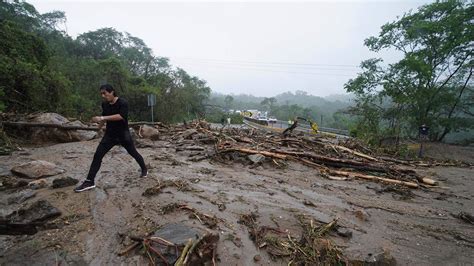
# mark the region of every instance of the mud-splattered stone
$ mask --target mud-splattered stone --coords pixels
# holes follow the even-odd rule
[[[25,224],[27,223],[42,222],[51,219],[61,215],[61,211],[55,207],[51,205],[52,204],[45,200],[39,200],[31,205],[30,207],[21,209],[15,211],[6,217],[12,222]]]
[[[28,199],[34,197],[36,194],[36,192],[30,189],[26,189],[26,190],[21,191],[12,196],[8,197],[7,202],[9,204],[17,204],[22,203]]]
[[[353,233],[352,232],[351,230],[338,227],[336,233],[340,236],[348,238],[351,238]]]
[[[393,266],[397,265],[397,263],[395,259],[388,251],[377,254],[373,255],[374,254],[368,254],[368,256],[362,261],[356,260],[351,262],[350,264],[357,265],[367,265],[388,266]]]
[[[14,174],[27,178],[33,179],[37,179],[43,177],[53,176],[59,174],[66,172],[54,164],[46,161],[40,160],[36,160],[30,162],[24,163],[13,167],[11,170]]]
[[[142,125],[144,126],[141,126],[138,132],[138,134],[140,137],[149,139],[154,140],[159,140],[160,133],[158,129],[154,127],[146,125]]]
[[[24,180],[18,179],[12,176],[2,176],[4,177],[0,177],[0,190],[1,190],[24,187],[24,186],[28,185],[28,182]]]
[[[70,186],[72,186],[78,183],[79,181],[76,179],[69,177],[60,177],[62,178],[58,178],[54,180],[53,180],[52,184],[52,188],[60,188]]]
[[[24,133],[19,131],[19,134],[23,135],[27,135],[23,137],[28,137],[31,141],[37,143],[41,143],[46,141],[63,142],[69,142],[89,140],[94,138],[97,134],[96,132],[87,130],[66,130],[55,128],[49,128],[37,127],[39,128],[34,128]],[[38,123],[54,124],[58,125],[86,127],[82,122],[78,121],[70,121],[66,118],[56,113],[42,113],[32,117],[29,122]]]
[[[157,231],[156,231],[154,235],[167,240],[179,246],[181,245],[184,246],[188,241],[190,239],[196,240],[202,234],[195,229],[180,223],[174,223],[172,224],[167,224]],[[159,246],[160,250],[162,254],[166,259],[169,265],[173,265],[180,254],[175,254],[171,252],[165,247]]]
[[[355,213],[354,214],[359,220],[364,221],[368,221],[368,215],[365,211],[361,210],[357,210],[353,212]]]
[[[258,255],[255,255],[253,259],[254,259],[255,262],[261,261],[261,256],[257,254]]]
[[[264,155],[258,154],[251,154],[253,155],[248,155],[248,157],[247,157],[252,163],[256,164],[262,162],[263,162],[263,159],[264,161],[266,157]]]
[[[48,182],[44,179],[37,179],[39,180],[35,180],[28,183],[28,187],[34,190],[35,190],[47,187],[48,186]]]
[[[10,251],[2,258],[4,265],[63,265],[76,266],[89,265],[83,258],[79,256],[65,250],[60,250],[56,249],[52,250],[46,250],[39,252],[32,252],[31,248],[25,247],[16,250],[14,253]]]

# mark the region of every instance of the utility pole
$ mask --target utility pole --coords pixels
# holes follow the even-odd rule
[[[156,104],[156,95],[154,94],[148,94],[147,97],[148,102],[148,106],[151,107],[151,121],[154,122],[154,107]]]

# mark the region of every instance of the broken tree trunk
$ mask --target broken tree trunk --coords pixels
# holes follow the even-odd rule
[[[0,121],[0,124],[7,125],[5,126],[26,127],[36,127],[55,128],[67,130],[80,130],[99,131],[98,127],[76,126],[69,126],[60,124],[42,123],[20,122],[16,122]],[[168,127],[159,122],[129,122],[128,124],[129,126],[148,125],[158,125],[166,128]]]
[[[326,166],[330,166],[340,168],[348,167],[361,170],[379,172],[388,172],[389,169],[386,166],[377,164],[370,164],[363,162],[353,160],[333,158],[325,156],[304,152],[295,152],[287,151],[273,150],[274,153],[278,154],[293,155],[291,156],[304,157],[309,158],[313,160],[313,162],[326,165]]]
[[[359,152],[348,148],[343,146],[337,145],[332,145],[336,148],[345,151],[362,158],[372,161],[378,162],[379,160],[373,157]]]
[[[386,178],[358,173],[344,171],[336,170],[329,170],[328,173],[340,176],[343,176],[351,178],[351,177],[369,180],[374,180],[393,184],[402,185],[413,188],[418,188],[418,184],[413,182],[404,181]]]
[[[73,126],[69,126],[58,124],[37,123],[23,122],[11,122],[1,121],[0,123],[4,125],[10,126],[23,127],[36,127],[55,128],[67,130],[84,130],[97,131],[100,130],[96,127],[91,127]]]
[[[236,151],[251,154],[260,154],[269,157],[280,159],[286,159],[287,157],[286,155],[282,154],[275,153],[266,151],[261,151],[244,148],[229,148],[218,152],[231,152]]]

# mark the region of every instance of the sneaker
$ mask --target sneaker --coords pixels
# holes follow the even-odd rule
[[[96,187],[93,181],[85,180],[83,183],[74,189],[75,192],[80,192],[92,189]]]
[[[142,170],[140,177],[144,178],[147,177],[148,173],[148,170],[146,169],[144,170]]]

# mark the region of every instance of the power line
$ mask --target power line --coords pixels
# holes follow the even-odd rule
[[[176,61],[180,64],[201,64],[208,65],[213,64],[211,65],[230,66],[256,67],[270,69],[287,69],[291,68],[296,69],[322,70],[328,71],[351,72],[350,74],[354,74],[354,72],[358,71],[357,69],[339,68],[318,67],[310,66],[305,66],[283,65],[268,65],[258,64],[242,63],[234,62],[236,63],[224,62],[212,62],[204,61],[200,62],[192,61],[191,62],[184,60],[183,61],[179,60],[174,60]]]
[[[281,73],[300,74],[313,75],[332,76],[351,77],[355,77],[356,74],[352,75],[348,74],[341,74],[329,73],[309,72],[285,71],[275,70],[262,68],[248,67],[242,67],[224,66],[208,65],[204,65],[207,67],[222,69],[233,69],[244,70],[259,71],[268,72]]]
[[[360,67],[356,65],[340,64],[326,64],[306,63],[302,63],[280,62],[274,62],[252,61],[236,60],[214,59],[196,58],[186,57],[172,56],[168,58],[183,60],[205,61],[224,62],[245,63],[255,64],[274,65],[289,65],[310,66],[316,66],[335,67],[356,68],[360,68]]]

